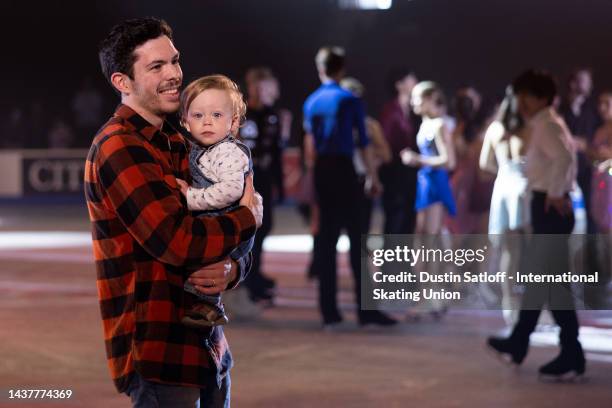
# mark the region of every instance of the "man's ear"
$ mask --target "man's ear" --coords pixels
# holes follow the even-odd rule
[[[132,89],[131,86],[131,79],[125,73],[116,72],[111,75],[111,82],[116,89],[122,94],[130,94]]]

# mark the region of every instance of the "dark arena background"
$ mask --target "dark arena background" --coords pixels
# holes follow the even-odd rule
[[[97,47],[113,26],[130,18],[157,17],[171,25],[183,72],[183,87],[196,78],[211,74],[227,74],[250,99],[247,71],[262,66],[274,77],[277,91],[273,107],[281,124],[275,150],[279,165],[267,180],[271,228],[262,245],[260,286],[243,285],[223,295],[230,321],[224,330],[233,354],[231,397],[234,407],[538,407],[612,408],[612,304],[610,295],[612,194],[612,0],[335,0],[25,1],[8,0],[2,3],[0,140],[0,407],[128,407],[131,399],[115,390],[107,365],[89,217],[84,192],[85,159],[97,131],[113,113],[121,100],[101,73]],[[559,91],[551,105],[567,123],[568,139],[579,170],[567,192],[575,222],[569,242],[555,257],[566,256],[578,272],[598,273],[598,285],[584,288],[584,299],[596,299],[576,306],[580,325],[579,338],[586,360],[586,371],[579,378],[543,380],[537,370],[559,354],[559,329],[551,313],[543,311],[529,340],[529,354],[518,368],[500,362],[490,348],[489,336],[509,336],[519,316],[521,287],[510,289],[487,283],[470,283],[460,292],[470,300],[490,299],[489,305],[454,306],[453,300],[411,302],[382,308],[388,320],[363,320],[356,304],[348,237],[343,233],[337,243],[338,286],[335,293],[344,321],[327,321],[320,315],[319,278],[328,271],[313,264],[313,235],[320,231],[317,193],[309,160],[304,102],[321,85],[314,57],[322,46],[342,46],[346,55],[346,75],[361,82],[360,99],[366,115],[380,122],[379,132],[389,145],[389,158],[376,161],[384,191],[368,202],[370,226],[361,229],[362,286],[370,277],[372,270],[367,234],[395,233],[399,243],[427,247],[431,235],[407,235],[420,231],[393,228],[385,196],[400,184],[416,192],[416,175],[411,185],[401,172],[387,179],[379,170],[391,162],[408,168],[391,140],[392,126],[385,126],[385,108],[397,98],[398,84],[406,79],[435,81],[457,163],[447,169],[456,217],[440,212],[437,231],[427,231],[442,240],[443,247],[484,248],[477,239],[511,235],[490,229],[493,188],[496,176],[484,170],[481,151],[507,88],[520,73],[533,68],[551,72]],[[71,390],[70,398],[35,398],[22,390]],[[420,120],[408,104],[403,115],[412,127],[407,133],[415,142]],[[362,202],[348,202],[340,188],[334,198],[341,208],[368,207]],[[414,202],[399,208],[399,212],[414,212]],[[433,287],[451,292],[452,283]],[[363,285],[360,296],[371,295]]]

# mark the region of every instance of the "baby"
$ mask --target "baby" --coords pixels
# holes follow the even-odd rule
[[[190,210],[199,211],[199,215],[215,215],[229,210],[234,207],[243,195],[245,178],[252,169],[252,164],[249,149],[234,137],[246,112],[246,105],[237,85],[227,77],[220,75],[213,75],[200,78],[189,84],[181,94],[180,104],[181,121],[192,137],[190,156],[190,169],[193,180],[193,186],[189,186],[184,180],[177,180],[185,197]],[[228,320],[223,308],[220,294],[206,295],[197,291],[191,283],[185,282],[185,290],[197,296],[198,301],[191,309],[186,311],[182,322],[190,327],[199,328],[226,324]],[[232,259],[237,259],[247,254],[252,249],[253,239],[242,243],[230,254]]]

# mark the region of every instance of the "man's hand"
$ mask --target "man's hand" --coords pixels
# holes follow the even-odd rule
[[[366,178],[365,186],[364,187],[366,195],[372,198],[378,197],[382,194],[383,188],[381,183],[377,176],[373,175]]]
[[[260,194],[254,190],[253,181],[253,177],[252,173],[247,176],[245,180],[245,186],[244,193],[240,201],[239,200],[239,205],[245,206],[249,208],[253,214],[256,220],[256,224],[258,228],[262,225],[263,213],[263,200]]]
[[[601,172],[605,172],[610,170],[611,168],[612,170],[612,159],[609,159],[602,162],[597,165],[597,170]]]
[[[198,291],[204,294],[209,295],[217,294],[227,289],[229,283],[235,280],[238,268],[237,267],[237,263],[229,258],[227,258],[223,261],[208,265],[194,272],[188,279],[189,282],[193,284]]]
[[[188,188],[189,186],[184,180],[177,178],[176,181],[180,188],[182,194],[185,196],[187,195]]]
[[[564,216],[570,214],[572,211],[572,204],[570,199],[566,197],[552,198],[547,196],[546,200],[545,207],[547,213],[551,207],[555,209],[560,215]]]
[[[574,145],[577,151],[580,152],[586,152],[588,149],[588,142],[586,138],[581,136],[575,136],[573,139]]]

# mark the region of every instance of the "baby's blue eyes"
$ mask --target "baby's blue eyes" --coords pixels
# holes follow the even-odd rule
[[[192,116],[195,119],[201,119],[203,118],[203,114],[199,113],[193,113]],[[220,118],[224,115],[223,114],[219,112],[216,112],[211,115],[214,118]]]

